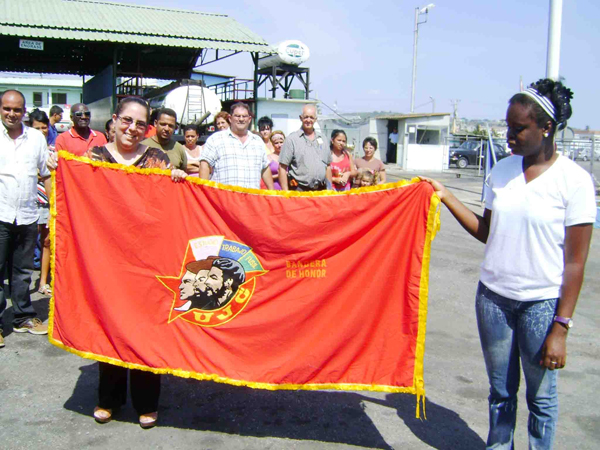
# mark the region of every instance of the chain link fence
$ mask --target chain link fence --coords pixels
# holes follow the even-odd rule
[[[474,176],[483,176],[483,171],[488,143],[488,138],[479,136],[470,136],[466,137],[451,135],[447,137],[448,153],[448,171]],[[597,191],[600,189],[600,139],[585,138],[581,139],[561,139],[556,141],[557,152],[574,161],[588,172],[593,178]],[[506,146],[506,138],[492,138],[493,145],[498,160],[510,155],[510,149]]]

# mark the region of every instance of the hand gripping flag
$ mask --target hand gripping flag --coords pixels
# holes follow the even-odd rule
[[[52,240],[53,297],[50,314],[50,342],[86,358],[130,368],[264,389],[332,389],[416,393],[418,402],[424,396],[423,367],[427,303],[430,244],[439,226],[438,198],[429,184],[415,180],[358,189],[342,193],[262,191],[222,185],[189,177],[186,182],[174,183],[166,171],[128,167],[99,162],[60,152],[60,165],[53,175],[51,236]]]

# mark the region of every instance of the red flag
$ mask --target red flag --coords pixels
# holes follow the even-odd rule
[[[265,389],[329,389],[404,392],[424,396],[423,369],[430,245],[439,224],[438,199],[429,184],[415,180],[336,193],[327,191],[304,193],[254,190],[220,185],[190,177],[185,183],[174,183],[164,170],[134,168],[98,162],[60,152],[60,165],[55,173],[52,197],[53,289],[50,317],[50,339],[53,344],[84,357],[132,368]]]

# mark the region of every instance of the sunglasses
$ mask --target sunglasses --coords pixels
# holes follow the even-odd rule
[[[89,111],[78,111],[73,114],[73,115],[77,117],[91,117],[91,112]]]
[[[142,121],[133,120],[131,117],[125,116],[118,116],[119,120],[120,119],[121,123],[128,127],[129,127],[133,124],[139,130],[145,130],[148,126],[146,122]]]

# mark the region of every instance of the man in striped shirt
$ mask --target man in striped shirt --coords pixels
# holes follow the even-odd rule
[[[324,141],[321,135],[316,132],[314,125],[317,120],[317,113],[316,106],[312,104],[304,105],[302,113],[299,117],[302,122],[302,128],[288,136],[283,145],[279,159],[279,181],[283,190],[312,191],[326,190],[331,181],[332,175],[330,165],[332,160],[330,148]]]
[[[200,157],[200,178],[226,184],[249,188],[260,189],[260,179],[264,181],[268,189],[273,189],[273,180],[269,165],[264,143],[261,137],[248,131],[252,116],[249,107],[244,103],[238,102],[231,106],[231,128],[213,134],[207,140]],[[211,169],[213,174],[211,179]]]

